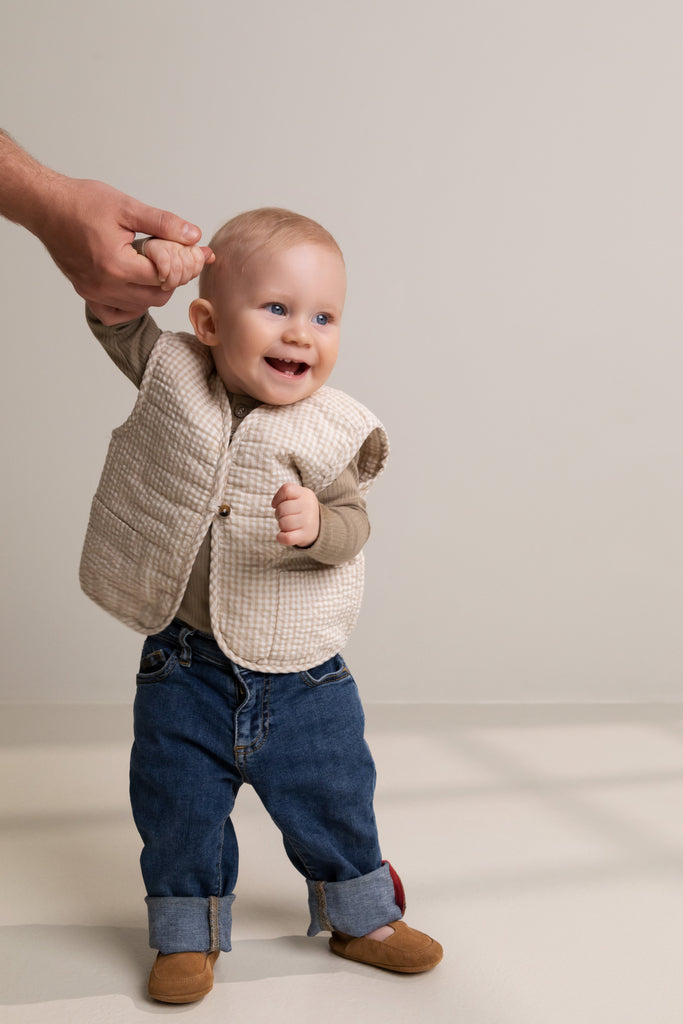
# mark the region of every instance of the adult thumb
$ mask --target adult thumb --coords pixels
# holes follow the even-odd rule
[[[195,244],[202,237],[200,228],[184,220],[171,212],[148,206],[136,200],[129,210],[129,222],[127,227],[137,232],[183,244]]]

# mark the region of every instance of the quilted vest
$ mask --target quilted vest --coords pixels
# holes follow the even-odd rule
[[[80,583],[88,596],[123,623],[145,634],[157,633],[172,620],[181,603],[196,555],[207,531],[211,529],[210,610],[213,633],[223,652],[242,667],[279,673],[299,671],[325,661],[344,647],[360,610],[363,585],[363,554],[339,566],[321,565],[301,550],[278,545],[272,498],[283,483],[293,480],[318,493],[334,481],[353,459],[358,457],[360,494],[364,494],[384,468],[389,446],[383,426],[365,407],[339,390],[324,386],[307,399],[287,406],[259,405],[239,425],[230,441],[232,416],[228,395],[214,368],[209,350],[189,334],[163,333],[151,353],[133,411],[124,424],[113,432],[103,472],[92,504],[80,567]]]

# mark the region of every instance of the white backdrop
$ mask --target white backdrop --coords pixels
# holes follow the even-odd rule
[[[372,496],[365,607],[347,655],[367,700],[679,700],[681,667],[683,476],[681,472],[683,145],[681,121],[683,7],[675,0],[369,0],[234,3],[230,0],[117,0],[113,2],[5,0],[0,48],[4,127],[44,162],[75,176],[98,178],[201,224],[207,236],[232,213],[264,203],[290,206],[319,219],[338,236],[351,274],[341,358],[331,383],[353,393],[382,417],[394,442],[392,464]],[[3,472],[2,699],[17,701],[127,701],[131,698],[139,638],[89,604],[76,584],[80,543],[109,432],[128,413],[135,391],[107,362],[83,324],[80,302],[34,238],[7,222],[0,224],[3,349]],[[191,285],[157,315],[162,327],[185,328]]]

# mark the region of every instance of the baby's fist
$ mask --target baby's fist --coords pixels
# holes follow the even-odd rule
[[[293,482],[288,482],[279,489],[272,501],[279,528],[277,541],[286,546],[310,547],[318,537],[320,527],[320,513],[318,500],[313,491]]]
[[[142,241],[141,254],[155,264],[162,291],[172,291],[176,288],[187,283],[199,275],[205,263],[213,262],[214,256],[210,249],[196,245],[186,245],[158,238],[149,238]]]

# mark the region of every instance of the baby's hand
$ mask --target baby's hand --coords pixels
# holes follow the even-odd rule
[[[320,515],[318,499],[313,491],[293,482],[288,482],[281,487],[273,498],[272,503],[280,530],[277,536],[277,541],[286,546],[308,547],[314,543],[318,536],[320,528]]]
[[[177,287],[187,283],[199,275],[205,264],[213,262],[215,257],[209,248],[196,245],[189,246],[159,238],[147,238],[142,245],[141,255],[153,262],[156,268],[162,291],[172,291]]]

